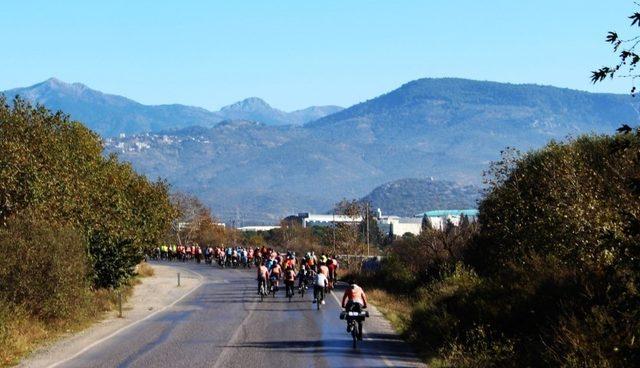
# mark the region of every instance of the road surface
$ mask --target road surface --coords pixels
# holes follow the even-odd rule
[[[365,322],[364,339],[354,351],[351,345],[351,337],[346,331],[346,323],[338,318],[339,312],[338,295],[328,295],[322,310],[317,311],[308,293],[303,300],[298,294],[290,303],[281,292],[275,299],[270,297],[261,303],[256,292],[255,270],[220,269],[216,266],[189,264],[181,264],[175,267],[183,267],[202,276],[203,284],[170,308],[120,332],[68,360],[56,363],[56,367],[240,367],[412,367],[421,366],[406,344],[398,339],[378,314]]]

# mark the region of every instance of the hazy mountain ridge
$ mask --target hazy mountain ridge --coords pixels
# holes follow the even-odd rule
[[[59,92],[53,79],[46,83],[55,85],[32,93],[49,101],[76,101],[79,105],[59,107],[77,117],[79,111],[90,117],[88,126],[95,127],[95,121],[112,124],[102,130],[145,126],[157,132],[107,139],[104,144],[108,152],[117,152],[138,170],[152,178],[165,177],[178,189],[196,193],[226,219],[242,214],[249,222],[272,222],[293,211],[325,211],[342,198],[361,198],[381,184],[401,179],[430,176],[455,183],[479,185],[482,172],[504,147],[511,146],[524,150],[539,147],[550,140],[585,133],[611,133],[623,122],[637,125],[638,117],[631,97],[624,95],[596,94],[545,86],[507,84],[456,79],[420,79],[406,84],[391,92],[303,125],[269,125],[244,119],[229,119],[203,109],[179,105],[146,106],[118,96],[103,94],[79,84],[68,85],[61,82],[63,92]],[[234,113],[279,112],[260,99],[249,99],[221,110]]]
[[[343,109],[335,106],[314,106],[301,110],[297,110],[289,113],[273,108],[259,98],[250,98],[225,107],[218,111],[210,111],[203,108],[178,104],[145,105],[124,97],[94,90],[80,83],[67,83],[54,78],[45,81],[29,87],[11,89],[3,92],[10,101],[17,94],[33,103],[39,102],[52,110],[62,110],[73,118],[82,122],[105,138],[123,133],[127,135],[196,126],[211,127],[224,120],[235,119],[254,120],[270,125],[286,125],[291,124],[300,125]]]
[[[360,199],[362,203],[370,202],[372,209],[380,208],[384,214],[404,216],[413,216],[428,210],[451,209],[461,209],[476,208],[481,194],[481,187],[473,185],[461,185],[448,181],[440,181],[430,178],[426,179],[408,178],[386,183],[374,189],[371,193]]]
[[[506,146],[526,149],[539,147],[550,140],[589,132],[612,133],[621,123],[638,121],[631,96],[592,94],[552,87],[445,79],[441,80],[425,79],[409,83],[389,93],[302,126],[271,126],[244,121],[226,121],[208,129],[192,128],[168,132],[181,139],[169,147],[145,136],[112,140],[106,147],[133,163],[134,167],[152,177],[165,176],[177,188],[198,194],[225,218],[235,218],[237,212],[253,223],[275,221],[281,216],[298,211],[326,211],[341,198],[361,198],[381,184],[401,179],[432,176],[438,179],[466,185],[479,185],[482,173]],[[457,204],[448,200],[447,206]]]

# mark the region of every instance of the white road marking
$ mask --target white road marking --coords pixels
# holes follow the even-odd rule
[[[56,367],[73,359],[79,356],[94,347],[126,330],[172,307],[198,289],[203,285],[202,281],[204,277],[197,272],[192,270],[188,270],[188,272],[192,272],[198,275],[200,280],[200,284],[193,289],[182,296],[170,304],[158,310],[143,318],[121,328],[109,335],[88,345],[78,352],[71,356],[48,366],[48,368]]]

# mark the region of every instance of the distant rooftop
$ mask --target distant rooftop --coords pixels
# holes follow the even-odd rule
[[[462,210],[437,210],[429,211],[422,213],[416,215],[415,217],[425,217],[423,216],[432,217],[458,216],[463,214],[470,217],[478,217],[478,209],[464,209]]]

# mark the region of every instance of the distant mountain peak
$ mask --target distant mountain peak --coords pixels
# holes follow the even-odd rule
[[[267,102],[262,99],[258,97],[250,97],[234,103],[223,107],[219,110],[225,112],[249,112],[269,110],[277,110],[270,106]]]
[[[69,83],[67,83],[55,77],[51,77],[40,84],[53,85],[65,85]]]
[[[64,92],[72,94],[76,94],[81,93],[85,91],[94,91],[90,89],[90,88],[83,84],[78,82],[70,83],[61,80],[55,77],[51,77],[51,78],[27,88],[27,89],[42,90],[46,90]],[[93,92],[99,93],[97,90]]]

